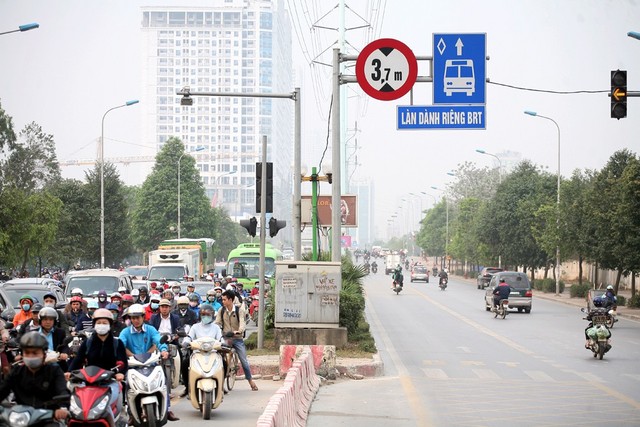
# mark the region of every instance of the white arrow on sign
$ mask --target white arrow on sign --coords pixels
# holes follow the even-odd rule
[[[462,55],[462,49],[464,45],[460,38],[459,37],[455,45],[455,46],[457,49],[457,55],[460,56]]]

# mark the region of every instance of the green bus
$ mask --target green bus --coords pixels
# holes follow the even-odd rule
[[[227,259],[227,266],[226,273],[236,278],[241,282],[246,289],[251,289],[259,278],[260,243],[242,243],[230,252]],[[275,262],[283,260],[283,256],[282,252],[268,243],[265,244],[265,276],[269,277],[272,286],[275,286]]]

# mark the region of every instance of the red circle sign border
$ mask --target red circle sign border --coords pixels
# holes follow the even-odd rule
[[[386,101],[394,100],[400,98],[410,91],[417,78],[418,67],[416,58],[411,49],[405,44],[395,39],[385,38],[383,39],[378,39],[368,44],[361,52],[356,61],[356,78],[361,88],[370,96],[376,99]],[[367,60],[374,51],[381,48],[391,48],[399,50],[407,60],[409,69],[409,74],[407,79],[401,87],[391,92],[381,92],[369,84],[365,76],[364,68]]]

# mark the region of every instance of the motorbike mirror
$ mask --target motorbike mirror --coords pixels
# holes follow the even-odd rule
[[[234,333],[230,331],[230,332],[225,333],[224,337],[225,336],[227,338],[232,338],[234,335]]]
[[[169,335],[163,335],[160,340],[160,343],[163,344],[168,342],[169,340]]]
[[[6,324],[5,322],[5,326],[4,324],[5,329],[9,330],[14,328],[14,324],[11,322],[7,322]]]
[[[586,308],[583,307],[579,310],[581,310],[581,312],[586,313]]]

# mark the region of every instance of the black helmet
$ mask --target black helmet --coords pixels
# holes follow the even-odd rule
[[[24,334],[20,340],[20,349],[31,348],[41,348],[46,351],[49,347],[48,342],[46,337],[40,333],[35,331],[31,331],[33,332],[28,332]]]
[[[39,303],[37,303],[33,305],[31,312],[34,313],[38,313],[43,309],[43,305]]]
[[[146,286],[142,286],[138,289],[140,293],[145,292],[143,293],[148,293],[148,290]]]
[[[53,292],[49,292],[45,294],[44,293],[43,300],[47,298],[51,298],[55,300],[57,303],[57,298]]]

